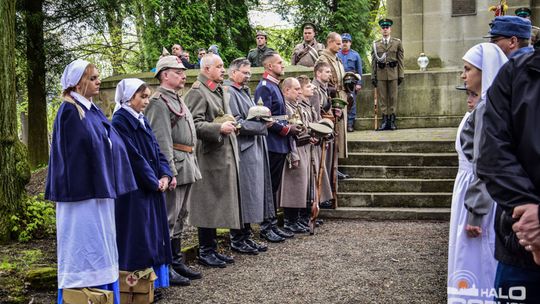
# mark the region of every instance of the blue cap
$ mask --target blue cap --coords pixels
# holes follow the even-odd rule
[[[350,34],[348,33],[343,33],[341,36],[341,37],[343,41],[347,40],[352,42],[352,38]]]
[[[488,35],[483,38],[490,38],[498,36],[510,37],[514,36],[518,38],[526,39],[530,39],[531,35],[531,24],[530,20],[523,18],[515,16],[497,16],[490,24],[491,29]]]

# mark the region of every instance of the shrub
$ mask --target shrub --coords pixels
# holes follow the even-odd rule
[[[20,242],[26,242],[32,239],[41,239],[52,235],[55,233],[56,225],[56,221],[55,208],[54,204],[48,201],[44,200],[42,193],[41,195],[28,197],[24,204],[23,209],[18,215],[12,215],[11,219],[12,223],[12,231]]]

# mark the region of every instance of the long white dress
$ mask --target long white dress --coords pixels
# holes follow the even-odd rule
[[[482,230],[481,236],[474,238],[468,237],[465,228],[467,224],[468,211],[465,207],[464,202],[466,191],[474,177],[472,163],[468,161],[463,151],[460,137],[464,124],[471,113],[466,113],[458,129],[455,145],[459,160],[459,169],[455,181],[453,192],[451,211],[448,256],[448,282],[447,286],[448,296],[448,303],[462,303],[457,299],[483,299],[481,291],[493,289],[497,263],[494,257],[495,232],[494,228],[495,202],[491,211],[485,215],[481,226]]]

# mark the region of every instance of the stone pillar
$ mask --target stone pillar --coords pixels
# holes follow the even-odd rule
[[[402,20],[402,28],[407,30],[402,30],[402,38],[401,36],[405,54],[405,68],[408,69],[414,70],[418,69],[417,63],[417,59],[420,53],[425,51],[423,43],[424,39],[423,14],[423,0],[408,0],[406,1],[402,1],[401,6]]]
[[[393,23],[391,36],[401,39],[402,37],[402,4],[402,0],[388,0],[386,1],[387,13],[387,18],[392,19],[394,23]]]

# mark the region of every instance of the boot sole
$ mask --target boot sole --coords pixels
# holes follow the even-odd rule
[[[211,265],[207,263],[203,262],[200,260],[198,260],[198,263],[201,265],[213,268],[226,268],[226,262],[225,264],[215,265]]]

